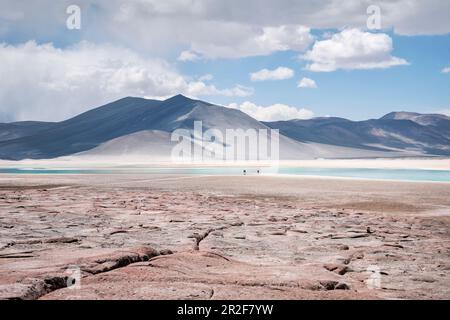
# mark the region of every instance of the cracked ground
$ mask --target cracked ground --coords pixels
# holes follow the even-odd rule
[[[450,184],[385,182],[255,176],[239,177],[132,175],[69,175],[47,176],[3,175],[0,180],[0,298],[7,299],[352,299],[389,299],[393,298],[450,299]],[[81,280],[79,288],[67,288],[68,267],[80,270]]]

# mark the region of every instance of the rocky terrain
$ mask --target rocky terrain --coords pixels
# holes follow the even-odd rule
[[[450,184],[441,183],[405,183],[247,176],[239,177],[91,175],[53,176],[2,175],[0,182],[0,299],[393,299],[450,299]],[[82,280],[74,286],[67,288],[68,277],[78,269]]]

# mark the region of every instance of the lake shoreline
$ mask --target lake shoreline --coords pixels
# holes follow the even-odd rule
[[[91,162],[61,161],[53,160],[6,162],[0,160],[0,174],[71,174],[126,174],[172,174],[226,176],[257,175],[288,177],[309,177],[325,179],[351,179],[393,181],[404,181],[441,182],[450,183],[450,160],[444,159],[425,160],[409,159],[398,159],[354,160],[325,160],[282,162],[269,164],[252,162],[238,163],[186,163],[182,164],[170,163],[159,164],[159,163]]]
[[[123,167],[128,168],[157,167],[169,168],[224,167],[248,167],[252,168],[261,167],[296,167],[319,168],[359,168],[390,169],[399,169],[403,168],[412,169],[437,170],[450,170],[450,158],[403,158],[389,159],[385,158],[371,159],[328,159],[306,160],[267,162],[248,161],[238,162],[174,162],[169,160],[157,162],[135,161],[129,161],[111,158],[101,158],[95,161],[74,157],[55,158],[54,159],[9,161],[10,160],[0,160],[0,168],[11,167],[37,167],[60,168],[74,167],[81,168],[110,168]]]

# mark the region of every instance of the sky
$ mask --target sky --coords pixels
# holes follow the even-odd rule
[[[126,96],[134,96],[161,99],[180,94],[241,110],[260,120],[269,121],[326,116],[335,116],[358,120],[377,118],[392,111],[408,111],[424,113],[450,113],[450,0],[345,0],[246,0],[130,0],[59,0],[0,0],[0,122],[30,120],[59,121]]]

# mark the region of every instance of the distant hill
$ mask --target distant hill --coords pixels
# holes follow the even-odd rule
[[[424,126],[428,126],[433,127],[437,130],[443,135],[447,138],[450,138],[450,117],[440,114],[423,114],[407,112],[392,112],[382,117],[382,119],[401,120],[409,120],[417,123]]]
[[[401,112],[392,112],[381,118],[363,121],[352,121],[340,118],[316,118],[308,120],[296,120],[272,122],[265,122],[269,127],[279,129],[281,133],[295,140],[305,142],[313,142],[360,149],[381,151],[414,152],[424,155],[450,155],[450,118],[446,116],[437,114],[424,114]]]
[[[296,120],[272,122],[261,122],[240,111],[177,95],[164,101],[127,97],[91,110],[65,121],[51,123],[30,121],[0,124],[0,159],[16,160],[27,159],[46,159],[72,155],[79,157],[147,157],[160,160],[170,158],[170,151],[175,143],[170,141],[170,133],[176,129],[193,129],[194,121],[202,121],[203,129],[217,128],[223,132],[227,129],[265,129],[274,128],[280,130],[280,159],[347,158],[416,156],[422,155],[450,155],[450,118],[442,115],[425,115],[405,112],[391,113],[379,119],[356,122],[341,118],[316,118],[309,120]]]

